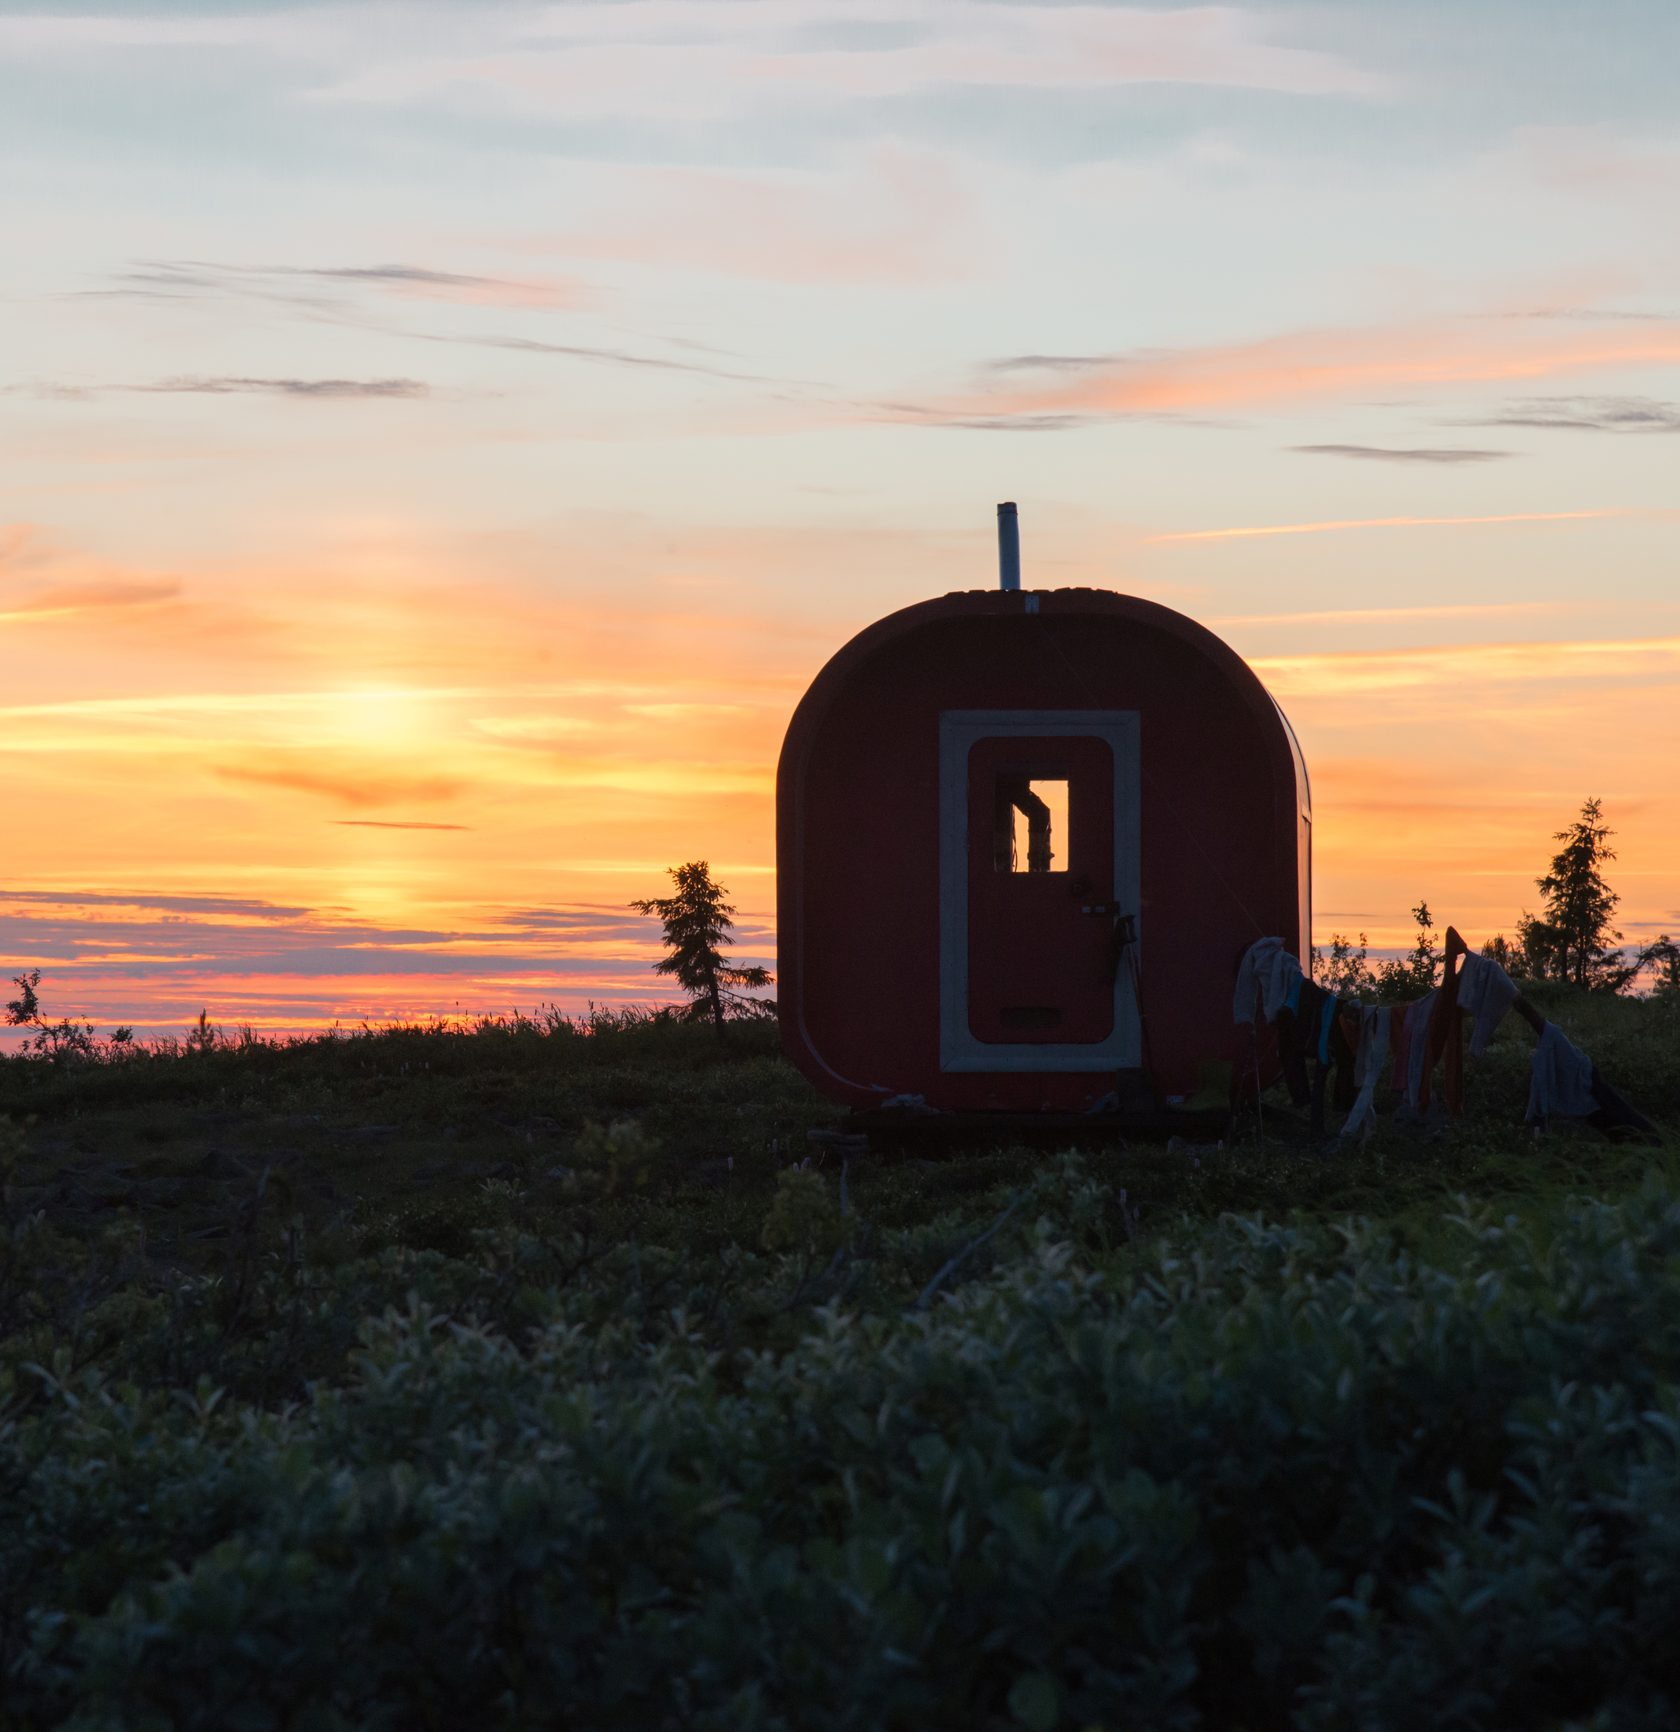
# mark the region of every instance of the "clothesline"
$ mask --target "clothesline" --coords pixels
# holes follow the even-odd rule
[[[1238,1025],[1253,1026],[1257,1018],[1276,1029],[1280,1065],[1294,1105],[1312,1107],[1314,1129],[1322,1129],[1329,1074],[1336,1071],[1335,1106],[1345,1112],[1340,1141],[1364,1140],[1376,1125],[1375,1095],[1385,1073],[1413,1113],[1428,1110],[1432,1072],[1445,1059],[1444,1092],[1449,1111],[1461,1110],[1461,1024],[1470,1022],[1469,1056],[1480,1058],[1506,1014],[1516,1007],[1537,1030],[1525,1121],[1541,1128],[1553,1117],[1590,1119],[1605,1131],[1660,1140],[1654,1126],[1609,1087],[1589,1057],[1523,999],[1517,985],[1497,960],[1470,952],[1455,929],[1449,928],[1443,983],[1412,1002],[1390,1006],[1337,996],[1310,980],[1280,937],[1261,938],[1248,948],[1239,967],[1232,1012]]]

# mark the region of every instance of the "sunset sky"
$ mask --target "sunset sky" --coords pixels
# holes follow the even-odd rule
[[[42,971],[46,1010],[175,1033],[198,1014],[259,1029],[657,998],[650,923],[624,910],[678,860],[706,857],[743,910],[741,960],[774,962],[774,762],[792,705],[833,650],[891,608],[995,581],[994,502],[1018,499],[1027,585],[1096,584],[1160,600],[1212,626],[1254,664],[1300,732],[1314,781],[1316,926],[1402,943],[1418,896],[1478,943],[1535,905],[1551,837],[1589,794],[1605,800],[1629,939],[1680,929],[1680,9],[1669,0],[1337,0],[1337,4],[1163,7],[886,0],[592,0],[582,4],[23,4],[0,6],[0,763],[0,962]]]

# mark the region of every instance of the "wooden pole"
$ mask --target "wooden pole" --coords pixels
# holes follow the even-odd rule
[[[1432,1072],[1444,1055],[1443,1094],[1448,1110],[1455,1116],[1461,1113],[1463,1101],[1461,1013],[1457,1006],[1459,961],[1469,949],[1454,926],[1446,929],[1443,976],[1425,1033],[1427,1048],[1418,1104],[1420,1110],[1426,1110],[1430,1102]]]
[[[1454,1116],[1461,1116],[1463,1108],[1463,1014],[1457,1003],[1461,960],[1469,949],[1455,927],[1448,925],[1446,936],[1443,990],[1447,1003],[1444,1032],[1445,1052],[1443,1087],[1449,1112]]]

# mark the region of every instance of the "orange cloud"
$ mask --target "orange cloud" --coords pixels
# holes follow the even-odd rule
[[[1489,683],[1613,678],[1621,683],[1641,675],[1680,676],[1680,636],[1641,639],[1432,646],[1392,650],[1367,650],[1253,657],[1250,664],[1279,696],[1360,695],[1411,688],[1449,686],[1468,693],[1483,693]]]
[[[461,794],[464,785],[458,780],[432,776],[420,776],[379,768],[356,773],[315,769],[303,763],[272,762],[267,764],[215,765],[215,773],[226,781],[274,788],[328,798],[360,809],[407,803],[429,803],[450,800]]]
[[[0,623],[27,623],[135,607],[151,606],[179,598],[182,586],[174,581],[157,582],[119,582],[61,587],[40,591],[5,609],[0,609]]]

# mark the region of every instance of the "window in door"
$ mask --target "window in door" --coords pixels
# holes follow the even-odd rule
[[[1069,811],[1068,780],[1064,777],[1038,776],[1022,770],[999,770],[994,789],[993,858],[995,870],[1007,873],[1067,872],[1069,857],[1068,815]]]

